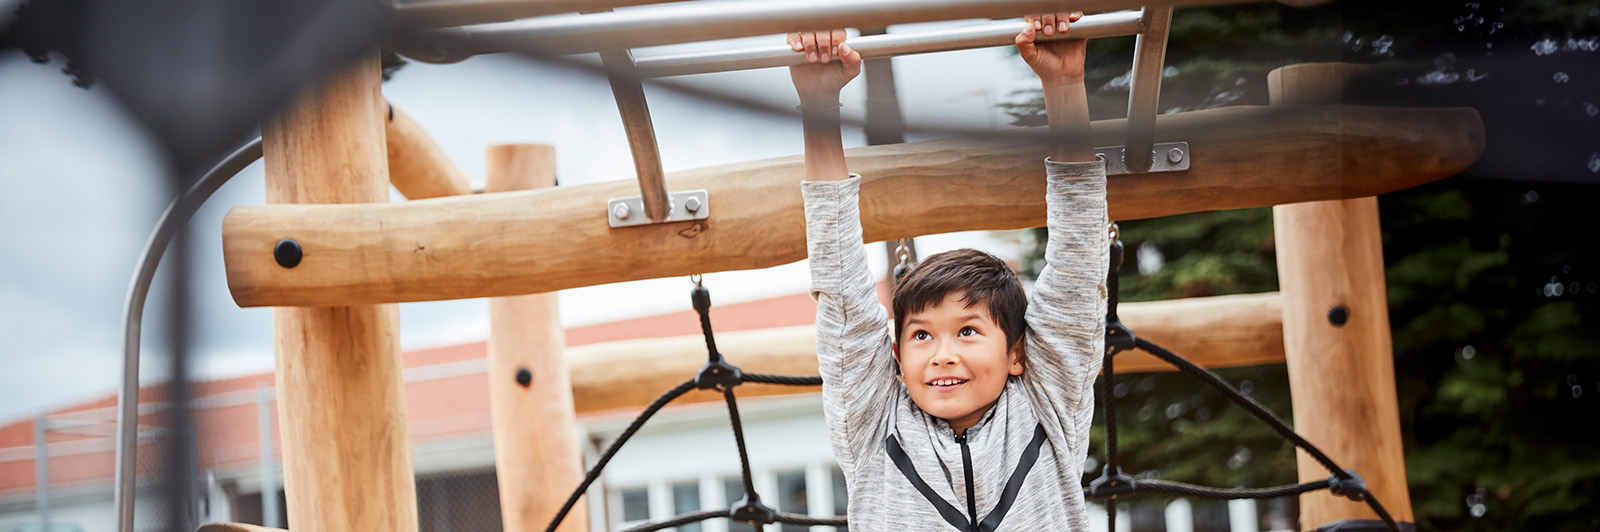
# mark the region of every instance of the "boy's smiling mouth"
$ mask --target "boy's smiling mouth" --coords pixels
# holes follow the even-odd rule
[[[952,390],[961,385],[967,382],[967,379],[963,379],[952,377],[942,377],[932,379],[926,384],[937,390]]]

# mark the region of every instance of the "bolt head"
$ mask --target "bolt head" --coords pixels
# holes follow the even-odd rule
[[[1329,322],[1336,327],[1341,327],[1346,324],[1349,318],[1349,312],[1347,308],[1341,305],[1336,305],[1329,310],[1328,317]]]
[[[1167,154],[1167,158],[1170,163],[1176,164],[1182,162],[1185,156],[1183,152],[1180,148],[1171,148]]]
[[[530,386],[532,379],[532,374],[530,370],[526,368],[520,368],[515,375],[515,381],[521,386],[526,388],[526,387]]]
[[[618,203],[613,207],[612,212],[617,219],[626,219],[631,215],[631,211],[627,204],[623,203]]]
[[[685,203],[685,208],[688,212],[693,213],[697,212],[702,208],[702,203],[700,199],[696,197],[689,197]]]
[[[299,244],[294,239],[281,239],[274,247],[273,255],[275,260],[282,268],[293,268],[299,264],[303,257],[303,252]]]

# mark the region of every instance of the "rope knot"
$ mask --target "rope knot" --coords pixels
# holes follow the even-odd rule
[[[1352,470],[1345,469],[1344,474],[1349,478],[1342,478],[1337,472],[1329,477],[1329,491],[1334,495],[1341,496],[1356,502],[1364,501],[1368,493],[1363,479]]]

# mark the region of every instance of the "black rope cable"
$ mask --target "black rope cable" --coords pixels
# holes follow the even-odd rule
[[[778,512],[776,522],[780,523],[810,526],[847,526],[847,518],[838,516],[825,518],[819,518],[806,515]]]
[[[1333,478],[1342,481],[1356,481],[1355,476],[1340,467],[1311,443],[1299,435],[1284,421],[1251,397],[1243,394],[1214,373],[1144,338],[1136,338],[1137,347],[1171,364],[1180,370],[1199,378],[1260,419],[1268,423],[1281,436],[1289,440],[1315,459],[1331,472]],[[1400,532],[1400,527],[1370,492],[1362,485],[1351,490],[1357,493],[1353,500],[1364,501],[1378,515],[1391,531]]]
[[[664,521],[644,524],[630,528],[627,532],[649,532],[719,517],[723,517],[762,525],[773,522],[813,526],[845,526],[848,520],[843,517],[821,518],[775,511],[761,503],[753,485],[753,476],[733,388],[745,382],[798,386],[822,385],[821,376],[761,374],[743,374],[737,367],[727,363],[716,348],[709,313],[711,304],[709,293],[696,277],[691,297],[706,341],[708,361],[698,375],[659,397],[610,445],[547,528],[545,532],[553,532],[584,492],[599,476],[605,466],[625,442],[643,425],[644,421],[672,400],[693,388],[721,390],[728,407],[730,420],[740,458],[741,474],[745,496],[739,508],[690,512]]]
[[[1344,481],[1353,478],[1312,444],[1296,433],[1290,425],[1254,399],[1240,392],[1229,383],[1215,374],[1172,352],[1144,338],[1137,338],[1136,343],[1138,348],[1158,357],[1186,373],[1198,377],[1207,384],[1221,392],[1229,399],[1243,407],[1257,418],[1268,423],[1278,434],[1306,452],[1336,476]]]
[[[1262,488],[1221,488],[1169,481],[1151,479],[1137,481],[1137,491],[1169,494],[1201,498],[1220,499],[1267,499],[1294,495],[1328,488],[1330,484],[1326,479],[1305,483]]]
[[[1102,478],[1114,478],[1121,475],[1118,459],[1116,421],[1113,380],[1114,376],[1114,358],[1117,352],[1117,348],[1108,348],[1104,356],[1103,369],[1102,395],[1106,433],[1106,462]],[[1108,522],[1107,530],[1112,531],[1116,530],[1116,496],[1112,495],[1106,502],[1105,507]]]
[[[821,376],[808,376],[765,374],[747,373],[742,375],[745,382],[752,382],[777,385],[806,386],[815,386],[823,384]]]
[[[725,517],[729,515],[730,509],[725,508],[718,510],[706,510],[683,514],[667,520],[658,522],[641,524],[624,530],[623,532],[651,532],[667,528],[675,527],[719,517]]]
[[[584,480],[573,492],[545,530],[547,532],[554,532],[579,499],[593,482],[598,479],[604,467],[620,449],[622,445],[636,433],[648,419],[672,400],[695,388],[695,382],[691,379],[658,396],[623,432],[606,450],[586,475]]]
[[[743,435],[742,426],[735,399],[731,388],[723,391],[726,402],[729,410],[730,422],[734,436],[739,456],[742,470],[742,477],[746,498],[752,501],[757,499],[753,484],[752,472],[749,462],[748,453]]]

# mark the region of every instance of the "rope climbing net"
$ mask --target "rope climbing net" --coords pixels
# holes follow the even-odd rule
[[[641,532],[654,531],[720,517],[748,523],[758,527],[773,523],[803,525],[844,526],[846,521],[844,517],[820,518],[777,511],[763,503],[754,488],[752,473],[737,404],[733,389],[746,382],[794,386],[818,386],[822,384],[821,376],[800,376],[745,373],[738,367],[727,362],[716,347],[709,314],[711,303],[709,292],[696,275],[691,296],[694,309],[698,314],[708,353],[708,362],[692,377],[654,399],[606,449],[546,528],[546,532],[554,532],[582,495],[600,475],[603,469],[621,448],[643,425],[647,420],[673,400],[692,390],[713,390],[722,393],[728,407],[730,421],[740,460],[744,497],[727,509],[707,510],[683,514],[664,521],[649,523],[630,528],[624,532]]]
[[[1118,271],[1123,259],[1123,247],[1113,224],[1110,268],[1107,279],[1109,295],[1101,392],[1106,431],[1105,463],[1100,477],[1092,481],[1085,493],[1087,498],[1104,500],[1110,530],[1116,530],[1116,499],[1123,496],[1161,494],[1214,499],[1263,499],[1281,497],[1328,489],[1332,494],[1367,504],[1380,518],[1389,532],[1411,531],[1412,526],[1398,524],[1366,487],[1362,478],[1353,471],[1341,468],[1331,458],[1295,432],[1290,425],[1260,403],[1242,393],[1218,375],[1146,339],[1137,337],[1117,316]],[[1112,393],[1115,355],[1135,349],[1144,351],[1203,381],[1265,423],[1329,470],[1329,479],[1297,484],[1263,488],[1224,488],[1153,479],[1138,479],[1122,471],[1118,461],[1116,415]],[[744,497],[729,508],[698,511],[630,528],[623,532],[655,531],[721,517],[759,527],[772,523],[814,526],[846,526],[846,517],[823,518],[780,512],[764,504],[755,490],[734,388],[746,382],[795,386],[821,386],[822,377],[746,373],[726,360],[716,347],[709,314],[711,304],[709,292],[696,275],[691,296],[706,342],[708,360],[694,376],[654,399],[606,449],[544,530],[554,531],[623,445],[655,414],[673,400],[694,389],[719,391],[725,399],[740,460]]]

